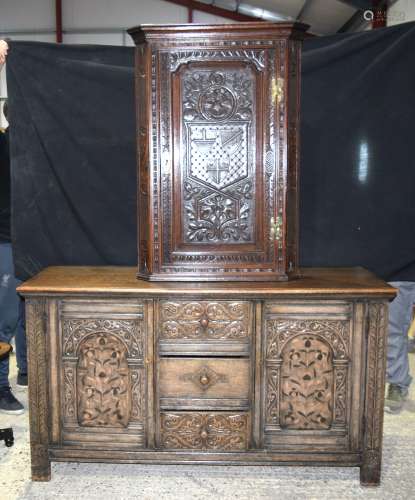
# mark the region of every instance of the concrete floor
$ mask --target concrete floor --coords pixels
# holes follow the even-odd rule
[[[402,413],[395,416],[385,414],[384,454],[382,484],[377,488],[362,488],[359,484],[359,468],[265,467],[187,466],[132,465],[52,463],[52,480],[47,483],[31,482],[28,439],[28,414],[12,417],[0,413],[0,429],[12,424],[15,435],[15,446],[7,448],[0,442],[0,500],[29,499],[93,499],[188,500],[210,499],[231,500],[283,499],[332,500],[357,498],[398,500],[415,499],[415,381],[411,389],[411,397]],[[27,391],[15,389],[15,395],[27,406]],[[415,375],[415,354],[411,354],[411,371]],[[12,361],[12,383],[15,379],[14,355]]]

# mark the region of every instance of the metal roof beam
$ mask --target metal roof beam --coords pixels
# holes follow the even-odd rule
[[[310,7],[313,1],[314,0],[305,0],[304,3],[296,17],[296,21],[300,21],[304,18],[305,14]]]

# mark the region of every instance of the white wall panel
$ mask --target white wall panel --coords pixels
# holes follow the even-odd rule
[[[398,0],[388,11],[387,25],[390,26],[406,22],[415,21],[415,0]]]
[[[229,19],[225,18],[224,18],[207,13],[199,11],[194,11],[193,14],[193,21],[194,23],[205,24],[222,24],[233,23],[236,22]],[[187,17],[185,21],[186,23],[187,21]]]
[[[6,68],[4,64],[3,67],[1,71],[0,72],[0,98],[8,97],[7,96],[6,73]],[[6,128],[7,124],[7,122],[3,114],[3,106],[4,102],[2,98],[0,101],[0,127],[2,128]]]
[[[162,0],[63,0],[63,21],[64,29],[79,28],[123,27],[128,28],[139,24],[148,23],[182,23],[187,21],[187,9]]]
[[[97,33],[89,34],[77,34],[75,33],[65,34],[62,41],[66,44],[76,44],[111,45],[124,45],[123,41],[124,41],[123,35],[120,31],[120,33],[105,33],[101,34]],[[129,37],[128,33],[125,37]]]
[[[0,0],[0,31],[19,30],[27,30],[54,29],[55,23],[55,0]],[[66,0],[70,2],[72,0]]]

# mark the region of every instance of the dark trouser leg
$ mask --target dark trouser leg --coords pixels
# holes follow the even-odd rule
[[[18,321],[19,298],[15,290],[16,286],[16,281],[14,277],[14,270],[11,243],[0,243],[0,341],[9,343],[15,334]],[[0,361],[0,388],[9,385],[9,359],[8,357]]]
[[[15,334],[16,353],[17,365],[20,373],[24,374],[28,374],[27,361],[27,345],[26,341],[25,318],[25,307],[24,300],[20,298],[19,305],[19,315],[17,325],[16,336]]]

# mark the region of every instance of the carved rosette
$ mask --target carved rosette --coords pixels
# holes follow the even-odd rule
[[[203,366],[195,372],[187,373],[183,374],[179,379],[186,381],[190,381],[198,388],[205,392],[206,391],[218,383],[228,383],[228,378],[226,375],[215,372],[214,370],[206,366]]]
[[[305,320],[278,319],[266,321],[266,401],[266,423],[275,429],[282,428],[302,430],[340,428],[345,428],[347,420],[347,395],[350,323],[346,320]]]
[[[161,447],[167,449],[173,449],[236,451],[247,450],[249,441],[249,433],[248,426],[249,418],[247,414],[211,413],[198,413],[190,412],[188,413],[162,413],[160,425]]]
[[[186,339],[216,340],[221,339],[244,341],[248,342],[250,335],[250,304],[246,302],[180,302],[162,301],[160,311],[160,326],[159,335],[161,340]]]

